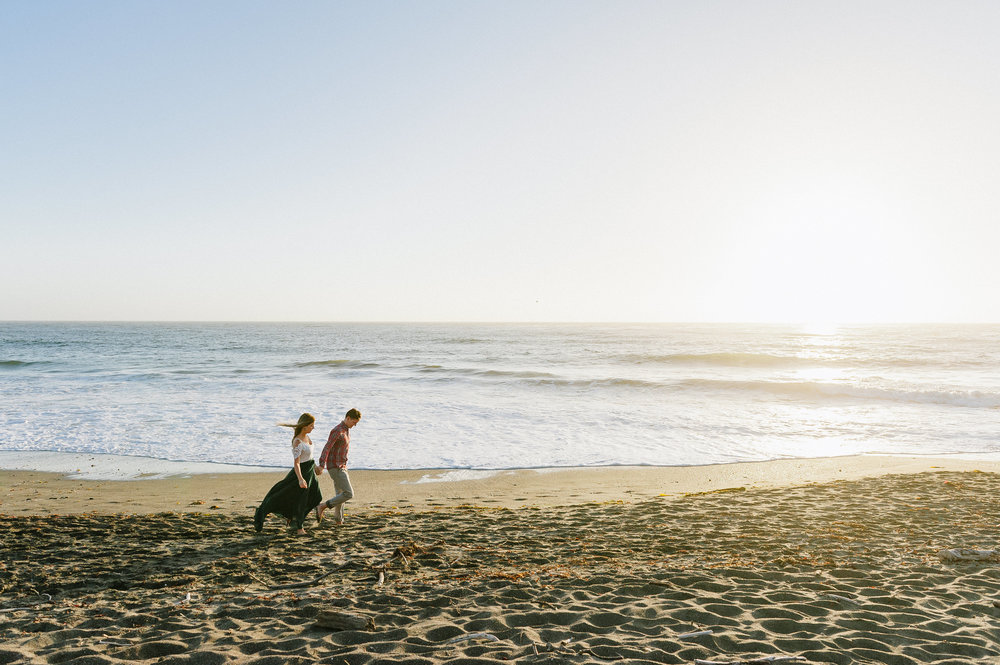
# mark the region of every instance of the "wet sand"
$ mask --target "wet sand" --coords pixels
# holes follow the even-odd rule
[[[485,477],[462,480],[450,480],[482,472],[435,470],[376,471],[350,470],[355,496],[348,509],[405,507],[414,508],[469,504],[514,508],[528,505],[555,506],[584,502],[618,500],[631,501],[736,487],[764,488],[940,470],[963,471],[980,470],[1000,473],[1000,462],[909,456],[854,456],[681,467],[614,467],[500,471]],[[166,511],[197,512],[208,510],[241,513],[256,506],[269,488],[286,474],[287,470],[240,473],[201,474],[137,480],[85,480],[71,474],[0,470],[0,514],[71,514],[86,512],[143,514]],[[327,475],[319,478],[325,496],[332,492],[332,483]]]
[[[296,537],[273,515],[259,536],[252,531],[252,510],[269,481],[202,477],[94,485],[40,474],[5,474],[0,520],[0,663],[106,664],[136,662],[168,664],[398,663],[652,663],[737,662],[772,656],[800,657],[802,662],[861,663],[994,663],[1000,649],[1000,564],[994,559],[956,563],[941,561],[938,551],[953,548],[994,549],[1000,527],[1000,477],[990,465],[909,458],[847,458],[808,465],[799,479],[790,475],[795,463],[691,468],[685,481],[657,469],[515,474],[459,483],[408,483],[399,494],[378,494],[379,487],[399,486],[397,477],[351,473],[362,500],[348,509],[345,525],[307,523],[308,536]],[[375,628],[340,630],[321,624],[330,610],[369,617]],[[431,472],[399,472],[413,481]],[[147,507],[158,496],[160,509]]]

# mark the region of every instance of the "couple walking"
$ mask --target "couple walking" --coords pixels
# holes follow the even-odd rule
[[[350,439],[350,430],[361,420],[361,413],[352,407],[338,425],[332,429],[317,465],[313,460],[313,444],[309,436],[315,425],[315,418],[309,413],[302,414],[296,423],[280,425],[294,428],[292,443],[293,467],[286,477],[273,486],[257,509],[254,518],[254,527],[257,532],[262,531],[264,519],[270,512],[284,516],[299,535],[304,535],[304,521],[309,512],[313,512],[320,522],[326,509],[334,509],[334,521],[338,524],[343,523],[343,504],[354,496],[347,470],[347,462]],[[335,496],[324,502],[317,478],[324,470],[328,470],[334,482]]]

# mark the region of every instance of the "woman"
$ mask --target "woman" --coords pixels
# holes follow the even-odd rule
[[[323,499],[315,474],[312,446],[312,442],[308,435],[313,430],[315,419],[310,413],[303,413],[295,424],[281,424],[280,426],[295,428],[292,442],[293,468],[284,478],[272,487],[256,511],[254,518],[254,526],[257,533],[262,530],[264,520],[268,514],[275,513],[284,516],[299,535],[306,535],[303,526],[306,514]]]

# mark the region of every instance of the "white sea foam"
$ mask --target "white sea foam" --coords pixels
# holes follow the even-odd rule
[[[200,474],[215,474],[259,472],[276,470],[271,468],[243,466],[228,464],[169,461],[151,458],[89,453],[72,453],[41,451],[0,451],[0,469],[42,471],[64,474],[71,478],[90,480],[126,480],[182,477]]]
[[[813,400],[825,398],[834,399],[840,398],[866,400],[881,400],[995,409],[1000,408],[1000,392],[973,390],[899,389],[854,383],[844,383],[813,381],[768,380],[737,381],[712,379],[691,379],[684,382],[685,386],[698,389],[711,388],[725,390],[770,393]]]
[[[415,484],[445,482],[453,482],[475,480],[480,480],[502,474],[510,474],[510,471],[492,470],[478,470],[463,469],[457,470],[444,471],[430,474],[424,474],[420,479],[413,481],[401,481],[401,484]]]

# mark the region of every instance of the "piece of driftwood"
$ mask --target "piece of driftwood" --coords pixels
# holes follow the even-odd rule
[[[579,651],[578,653],[591,656],[600,660],[607,661],[613,661],[624,660],[625,658],[619,655],[611,656],[603,656],[594,652],[591,648],[587,648]]]
[[[695,665],[770,665],[775,663],[796,662],[802,662],[808,660],[802,656],[769,656],[766,657],[735,661],[718,661],[695,659]]]
[[[448,645],[464,641],[467,641],[477,639],[486,639],[492,642],[497,642],[501,640],[491,633],[483,632],[477,632],[455,637],[445,641],[441,645]]]
[[[322,610],[317,617],[316,624],[318,626],[335,630],[375,630],[374,622],[372,618],[364,615],[337,610]]]
[[[1000,608],[1000,600],[993,600],[992,603],[993,606],[996,607]]]
[[[258,583],[267,588],[270,584],[270,582],[263,580],[251,572],[246,572],[247,576]],[[249,582],[245,587],[250,585]]]
[[[826,598],[833,599],[835,600],[848,603],[854,605],[861,605],[857,601],[851,598],[840,595],[832,594],[828,594],[821,597]]]
[[[14,612],[32,610],[36,606],[50,602],[52,598],[50,594],[40,594],[45,597],[45,600],[39,600],[31,603],[27,606],[8,608],[0,609],[0,613]]]
[[[544,649],[548,652],[562,652],[560,651],[563,647],[567,647],[573,641],[572,638],[568,638],[555,643],[551,643],[545,642]]]
[[[947,549],[939,551],[936,555],[943,561],[980,561],[997,559],[1000,555],[1000,550],[983,550],[958,548],[956,549]]]
[[[413,541],[406,545],[396,547],[390,558],[402,557],[405,559],[412,559],[418,554],[428,553],[443,546],[445,542],[442,540],[430,545],[422,545]]]
[[[702,631],[691,632],[680,634],[675,636],[675,638],[680,639],[708,635],[712,635],[712,630],[704,630]]]
[[[301,588],[312,586],[332,574],[348,566],[351,562],[349,557],[345,562],[309,581],[275,586],[271,586],[269,590],[283,590]]]

